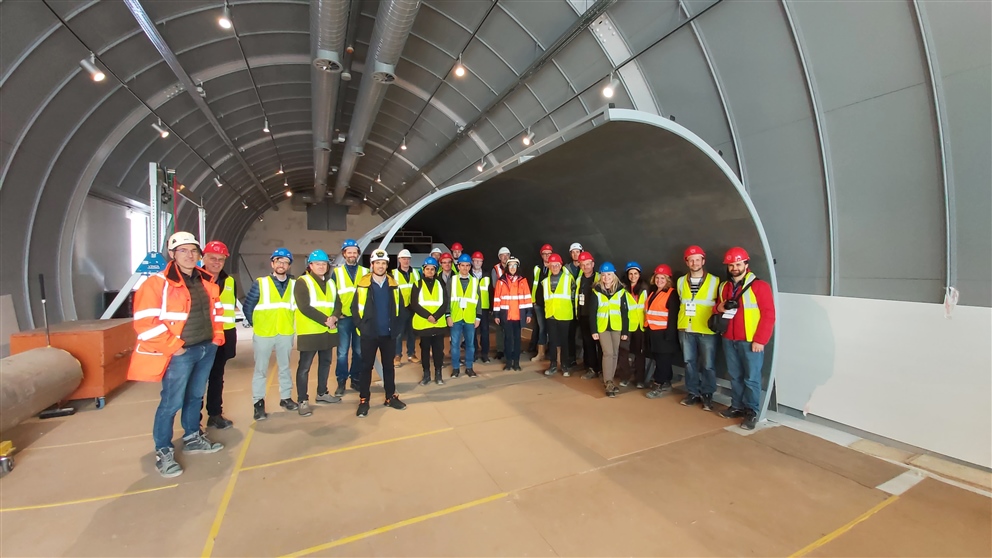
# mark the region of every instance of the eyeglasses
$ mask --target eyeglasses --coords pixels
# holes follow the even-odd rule
[[[284,258],[278,258],[274,260],[271,260],[275,263],[279,264],[290,265],[291,263],[290,259]]]
[[[542,252],[541,255],[544,256],[549,256],[553,253],[551,252]]]
[[[197,255],[200,251],[197,249],[177,248],[172,251],[176,254],[185,256],[188,255]]]

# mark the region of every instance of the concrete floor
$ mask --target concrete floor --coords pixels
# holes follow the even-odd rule
[[[689,556],[865,556],[869,555],[988,556],[992,553],[992,501],[984,495],[923,476],[918,469],[879,459],[789,427],[765,423],[750,436],[715,414],[678,405],[679,394],[653,401],[631,388],[615,399],[604,398],[597,382],[558,376],[548,380],[527,360],[524,372],[502,372],[500,363],[476,366],[482,378],[449,380],[444,386],[419,387],[420,365],[405,364],[398,371],[398,391],[410,407],[402,412],[381,407],[381,388],[373,388],[372,413],[362,421],[354,416],[358,396],[351,390],[342,404],[317,406],[309,419],[279,409],[275,378],[270,374],[269,421],[251,423],[251,345],[248,339],[239,343],[240,356],[228,365],[224,413],[236,423],[234,429],[209,434],[227,448],[213,455],[177,456],[187,471],[177,479],[163,479],[154,470],[150,429],[158,394],[158,384],[129,384],[112,396],[102,411],[87,403],[74,417],[26,422],[9,434],[18,448],[16,469],[0,482],[0,556],[268,556],[291,555],[338,556]]]

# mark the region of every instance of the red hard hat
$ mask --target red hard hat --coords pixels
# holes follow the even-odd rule
[[[230,255],[227,246],[223,242],[219,241],[211,241],[206,244],[203,250],[203,254],[210,254],[210,253],[223,255],[223,256],[227,257]]]
[[[687,248],[684,253],[684,259],[688,259],[691,255],[702,255],[705,259],[705,251],[701,247],[696,245],[692,245]]]
[[[477,259],[484,260],[484,256],[481,252],[477,251],[472,254],[471,258],[473,259]]]
[[[451,249],[452,251],[457,250],[464,250],[463,246],[460,243],[456,242],[451,245]]]
[[[591,253],[587,251],[584,251],[580,253],[578,260],[580,262],[590,261],[594,261],[594,259]]]
[[[557,263],[562,264],[562,260],[561,256],[555,253],[554,253],[549,256],[548,263]]]
[[[746,262],[750,259],[748,253],[742,247],[733,247],[727,251],[724,257],[724,264],[731,264],[737,262]]]
[[[663,264],[659,264],[654,271],[655,275],[666,275],[670,277],[672,276],[672,271],[669,265]]]
[[[448,261],[453,261],[453,256],[449,253],[445,253],[440,257],[440,261],[443,262],[447,260]]]
[[[553,251],[553,247],[549,244],[545,244],[540,248],[539,252],[550,251],[554,252]]]

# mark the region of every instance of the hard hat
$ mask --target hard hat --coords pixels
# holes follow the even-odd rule
[[[749,256],[745,249],[741,247],[733,247],[727,251],[724,257],[724,264],[729,264],[737,262],[745,262],[749,261]]]
[[[318,262],[322,262],[329,263],[330,261],[328,254],[324,251],[318,249],[311,252],[307,259],[307,264]]]
[[[463,254],[458,257],[457,262],[459,264],[463,264],[463,263],[471,265],[472,261],[472,259],[469,255],[465,254]]]
[[[512,256],[507,260],[506,264],[508,268],[511,265],[515,265],[518,267],[520,266],[520,262],[518,258]]]
[[[435,247],[431,249],[430,254],[438,253],[438,254],[442,253],[442,250],[440,248],[436,247]]]
[[[440,259],[441,262],[447,261],[451,261],[453,260],[453,256],[449,253],[443,253]]]
[[[388,262],[389,258],[388,259],[388,254],[385,250],[381,249],[375,249],[371,254],[370,258],[370,262],[383,261]]]
[[[422,267],[426,268],[428,266],[433,266],[436,270],[439,265],[437,259],[436,259],[432,257],[427,257],[424,261],[422,265]]]
[[[484,260],[484,256],[481,252],[477,251],[471,255],[471,259],[476,260],[474,259]]]
[[[587,251],[584,251],[580,253],[578,260],[580,262],[590,261],[594,261],[594,259],[591,253]]]
[[[398,253],[397,257],[400,258],[411,258],[412,256],[409,250],[405,249],[403,249]]]
[[[580,243],[576,242],[577,243],[572,243],[569,248],[570,252],[575,250],[582,251],[583,247]]]
[[[346,249],[352,247],[360,250],[359,244],[353,239],[346,239],[343,243],[341,249],[342,253]]]
[[[451,249],[452,251],[457,250],[459,250],[463,251],[464,249],[461,243],[457,242],[456,242],[451,245]]]
[[[684,259],[688,259],[691,255],[702,255],[705,259],[705,251],[701,247],[696,245],[692,245],[687,248],[684,252]]]
[[[293,255],[288,249],[284,248],[277,248],[272,254],[269,261],[279,258],[288,258],[290,261],[290,263],[293,263]]]
[[[173,250],[178,247],[184,245],[191,244],[195,245],[199,248],[199,243],[192,233],[180,231],[170,236],[168,243],[168,250]]]
[[[553,252],[553,247],[549,244],[545,244],[540,248],[539,252],[542,252],[549,251]]]
[[[203,254],[217,254],[222,255],[226,257],[230,255],[227,246],[223,242],[219,241],[211,241],[206,244],[203,250]]]
[[[625,268],[625,272],[629,272],[629,270],[633,269],[637,269],[640,273],[642,270],[640,264],[635,261],[631,261],[626,264]]]
[[[549,256],[548,263],[557,263],[562,264],[562,260],[561,256],[555,253],[554,253]]]
[[[610,262],[605,262],[601,264],[599,272],[602,273],[615,273],[616,271],[615,266]]]
[[[670,277],[672,276],[672,271],[669,265],[664,264],[660,264],[655,268],[654,273],[656,275],[666,275]]]
[[[504,254],[508,255],[511,253],[509,249],[506,246],[499,248],[498,255],[502,255]]]

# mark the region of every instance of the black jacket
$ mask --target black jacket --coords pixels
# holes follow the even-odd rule
[[[377,327],[375,303],[375,296],[376,290],[371,289],[372,279],[372,274],[368,273],[360,279],[356,285],[356,292],[352,302],[352,316],[361,335],[376,335]],[[398,284],[388,273],[385,278],[387,284],[389,296],[388,300],[390,321],[390,337],[394,338],[398,337],[400,329],[400,322],[396,300],[398,295]],[[365,303],[364,315],[360,318],[358,307],[360,295],[363,290],[367,291],[367,299]]]
[[[412,287],[410,308],[415,315],[425,318],[433,316],[446,327],[441,328],[432,328],[425,330],[413,330],[416,336],[426,337],[449,334],[446,319],[450,309],[450,289],[441,281],[436,277],[431,279],[423,278]],[[432,313],[419,304],[419,299],[420,291],[422,287],[426,282],[436,282],[442,292],[442,304],[436,311]]]

